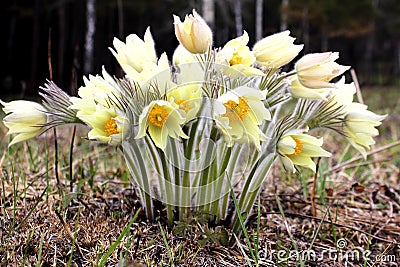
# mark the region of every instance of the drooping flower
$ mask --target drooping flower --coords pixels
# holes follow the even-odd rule
[[[343,131],[345,136],[349,143],[361,153],[366,158],[366,149],[370,149],[371,145],[375,144],[373,137],[377,136],[379,132],[375,127],[381,125],[381,121],[385,119],[387,115],[378,115],[368,110],[366,105],[352,101],[356,92],[356,88],[354,83],[346,84],[343,77],[336,85],[337,89],[332,90],[330,98],[336,104],[331,107],[336,108],[340,107],[343,114],[340,118],[343,122]]]
[[[279,140],[277,144],[277,151],[279,154],[282,162],[286,169],[290,171],[295,172],[294,165],[297,165],[309,168],[315,172],[317,167],[311,157],[330,157],[332,154],[322,148],[323,140],[322,138],[316,138],[307,134],[295,133],[293,134],[287,134],[282,136]]]
[[[326,52],[324,53],[316,53],[308,54],[304,56],[299,60],[297,62],[295,66],[298,78],[301,84],[305,86],[305,87],[318,89],[323,88],[335,88],[335,84],[329,82],[334,78],[342,74],[351,67],[347,66],[342,66],[335,62],[339,57],[339,52]]]
[[[227,75],[235,77],[242,76],[260,76],[265,74],[260,70],[252,67],[256,60],[254,54],[252,53],[247,45],[249,41],[249,37],[246,31],[243,32],[245,33],[241,36],[231,40],[217,53],[216,60],[217,63],[222,65],[224,71]]]
[[[295,98],[317,99],[322,99],[326,100],[328,98],[326,98],[328,94],[331,90],[333,88],[324,88],[318,89],[308,88],[304,86],[301,84],[296,76],[292,76],[294,77],[291,77],[291,80],[289,88],[290,94]]]
[[[232,146],[234,142],[251,142],[259,149],[261,148],[260,141],[267,140],[265,134],[261,131],[259,127],[264,120],[271,120],[271,113],[265,107],[263,101],[265,98],[261,91],[244,86],[243,86],[226,93],[220,96],[214,103],[213,116],[216,122],[217,127],[222,131],[225,140],[228,146]]]
[[[115,37],[113,43],[115,50],[109,48],[116,59],[126,73],[130,72],[132,68],[133,69],[140,73],[143,69],[143,64],[146,62],[151,62],[155,63],[157,59],[155,50],[154,45],[154,41],[151,34],[149,26],[146,30],[144,37],[144,40],[140,39],[136,34],[131,34],[126,37],[126,41],[125,43],[116,38]]]
[[[24,141],[39,135],[44,132],[47,119],[46,111],[44,107],[36,102],[21,100],[15,100],[17,101],[6,102],[0,101],[0,104],[3,105],[3,110],[6,115],[3,119],[3,123],[8,129],[7,135],[13,134],[17,134],[10,143],[9,146],[10,146],[19,142]]]
[[[178,16],[174,15],[174,20],[175,34],[180,44],[184,47],[190,52],[194,54],[201,54],[206,52],[212,44],[212,32],[210,28],[201,16],[193,9],[193,14],[186,15],[183,23]]]
[[[365,149],[370,149],[371,145],[375,144],[373,137],[379,135],[379,131],[375,127],[381,125],[381,121],[385,119],[387,115],[378,115],[368,110],[366,105],[353,105],[349,112],[346,115],[344,119],[344,127],[343,129],[346,137],[350,144],[355,148],[366,158],[367,154]],[[353,104],[357,104],[359,103],[351,103]]]
[[[91,114],[81,114],[79,117],[80,119],[92,128],[88,133],[88,139],[95,140],[105,142],[111,145],[119,145],[124,139],[128,138],[129,126],[129,121],[123,113],[112,108],[108,108],[101,105],[97,103],[95,112]]]
[[[295,38],[290,36],[290,31],[285,31],[268,36],[262,39],[255,44],[253,48],[253,52],[256,58],[256,62],[260,65],[268,68],[275,69],[287,64],[295,58],[303,48],[303,45],[295,45],[294,42]]]
[[[186,121],[189,121],[195,118],[200,108],[202,92],[201,88],[201,84],[197,83],[189,83],[178,86],[167,92],[167,97],[168,101],[174,103],[178,106],[180,110],[184,111],[185,115]]]
[[[176,139],[179,137],[186,138],[190,138],[182,131],[181,126],[185,121],[185,116],[182,111],[168,101],[160,100],[155,100],[145,107],[139,118],[139,132],[135,138],[140,138],[145,136],[147,131],[157,147],[158,147],[164,150],[167,144],[167,140],[168,136]]]

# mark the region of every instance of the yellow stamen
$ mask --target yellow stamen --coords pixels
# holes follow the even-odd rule
[[[180,106],[178,107],[186,112],[184,113],[188,113],[190,109],[190,103],[189,105],[188,101],[182,100],[176,100],[175,103]]]
[[[239,56],[238,52],[234,52],[232,57],[230,61],[229,60],[230,66],[234,65],[241,64],[243,58],[240,56]]]
[[[119,133],[116,121],[114,118],[110,118],[106,123],[104,127],[105,129],[105,131],[108,135],[119,134]]]
[[[231,123],[232,122],[239,120],[237,119],[243,120],[243,119],[250,110],[250,109],[246,101],[243,97],[239,97],[239,103],[234,102],[236,101],[228,100],[224,105],[226,108],[226,113],[222,116],[228,117]]]
[[[150,122],[154,125],[160,127],[162,127],[166,121],[169,114],[165,108],[157,104],[155,104],[150,112],[148,117]]]
[[[302,151],[303,147],[303,144],[299,139],[292,137],[293,139],[296,143],[296,145],[294,153],[287,155],[290,156],[295,156],[299,155]]]

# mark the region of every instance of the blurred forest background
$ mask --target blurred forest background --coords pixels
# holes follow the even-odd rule
[[[112,46],[114,36],[124,41],[128,34],[135,33],[142,37],[147,26],[151,27],[158,55],[166,51],[170,59],[178,43],[174,35],[172,13],[182,17],[194,8],[202,15],[214,30],[214,46],[222,46],[228,40],[242,34],[245,29],[250,35],[250,48],[260,38],[284,30],[289,29],[297,44],[306,44],[301,54],[324,51],[340,51],[339,64],[354,66],[361,85],[391,86],[400,84],[400,0],[394,0],[201,0],[1,0],[0,5],[0,27],[3,38],[0,47],[3,54],[0,75],[1,95],[29,95],[35,93],[49,76],[48,65],[48,41],[50,35],[53,72],[53,80],[66,91],[75,94],[78,85],[82,85],[83,75],[100,73],[103,64],[109,72],[121,77],[122,73],[108,48]]]

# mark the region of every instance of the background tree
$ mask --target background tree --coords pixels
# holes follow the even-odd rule
[[[123,74],[108,49],[112,44],[113,38],[117,37],[123,40],[130,33],[144,34],[147,25],[151,26],[159,54],[165,51],[171,56],[178,43],[173,34],[172,13],[182,17],[195,8],[211,23],[214,31],[214,44],[221,47],[226,40],[239,36],[245,30],[250,34],[250,47],[257,39],[287,28],[297,38],[296,42],[305,44],[304,53],[332,50],[340,51],[342,63],[355,67],[362,84],[394,85],[399,83],[400,71],[400,0],[362,0],[354,1],[332,0],[264,0],[138,0],[84,0],[9,0],[0,2],[0,27],[4,41],[0,43],[0,47],[3,54],[3,63],[0,69],[0,86],[2,94],[34,93],[38,88],[49,77],[47,63],[47,42],[51,28],[53,79],[66,90],[76,90],[73,76],[78,78],[77,85],[82,84],[82,75],[92,73],[100,73],[102,65],[107,65],[111,73]],[[85,48],[85,44],[93,43],[91,53]],[[88,29],[95,27],[95,31],[88,35]]]

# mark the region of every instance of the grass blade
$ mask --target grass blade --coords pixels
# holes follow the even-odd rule
[[[118,237],[116,241],[111,245],[107,251],[100,260],[100,262],[97,266],[102,267],[100,266],[105,266],[109,257],[120,243],[124,237],[128,232],[129,231],[131,226],[136,220],[141,210],[140,208],[135,214],[131,220],[129,222],[127,226],[126,226]]]

